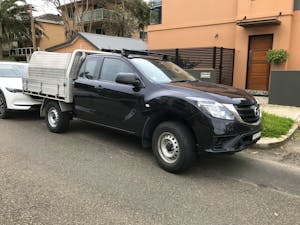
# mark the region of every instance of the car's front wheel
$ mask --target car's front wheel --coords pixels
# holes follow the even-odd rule
[[[195,159],[196,159],[195,142],[193,135],[189,128],[183,124],[179,122],[171,121],[160,123],[155,130],[153,136],[152,142],[152,146],[153,152],[158,163],[164,170],[174,173],[178,173],[188,169],[191,167]]]
[[[1,92],[0,95],[0,118],[2,119],[6,119],[8,116],[8,111],[6,101],[4,96]]]
[[[67,131],[69,127],[70,117],[69,113],[65,112],[62,112],[57,102],[49,102],[46,107],[46,116],[45,118],[48,129],[52,132],[57,133],[61,133]]]

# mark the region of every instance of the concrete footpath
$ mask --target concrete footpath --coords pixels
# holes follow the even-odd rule
[[[277,147],[283,144],[292,137],[292,136],[298,128],[300,124],[300,107],[282,106],[278,105],[274,105],[268,104],[268,98],[264,97],[256,97],[256,98],[260,103],[263,111],[269,113],[284,117],[290,118],[294,120],[296,122],[295,123],[288,133],[287,135],[282,136],[279,138],[261,138],[254,147],[258,148],[270,148]]]

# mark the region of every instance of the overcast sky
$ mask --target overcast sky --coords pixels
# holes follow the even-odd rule
[[[29,4],[32,4],[35,10],[34,13],[33,11],[34,16],[38,16],[47,13],[58,14],[58,13],[54,6],[46,1],[44,0],[27,0],[25,1]]]
[[[32,13],[35,15],[33,16],[38,16],[47,13],[58,14],[58,12],[52,4],[48,3],[47,4],[47,0],[26,0],[27,3],[33,5],[36,11]],[[67,0],[61,0],[62,3],[69,1]],[[147,2],[150,0],[143,0]]]

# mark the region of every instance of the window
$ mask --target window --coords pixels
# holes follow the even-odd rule
[[[100,28],[96,28],[94,33],[99,34],[105,34],[103,30]]]
[[[95,58],[89,57],[88,57],[85,64],[85,65],[83,70],[83,67],[81,68],[79,73],[79,77],[81,77],[89,79],[98,79],[98,75],[97,71],[99,60],[99,58],[93,57]]]
[[[157,83],[168,83],[172,82],[189,81],[195,81],[196,79],[191,75],[187,72],[175,64],[171,62],[167,61],[161,61],[153,59],[134,58],[130,60],[136,67],[136,68],[140,71],[149,79]]]
[[[75,7],[69,6],[71,7],[67,7],[67,13],[69,18],[73,18],[74,17]]]
[[[0,64],[0,77],[27,77],[27,72],[28,66],[25,64],[18,64],[20,65],[14,64]]]
[[[134,73],[133,69],[126,63],[118,59],[109,58],[105,58],[103,64],[101,72],[101,80],[104,80],[116,82],[115,81],[118,74],[119,73]]]
[[[294,0],[294,10],[300,10],[300,0]]]
[[[145,40],[147,40],[147,32],[143,31],[140,31],[140,39]]]
[[[161,0],[154,0],[149,3],[150,9],[150,24],[154,25],[157,24],[161,24],[162,22],[162,5]]]

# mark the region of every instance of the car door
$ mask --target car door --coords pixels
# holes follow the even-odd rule
[[[97,96],[98,83],[100,66],[101,66],[102,58],[98,56],[88,56],[82,66],[79,72],[78,77],[74,82],[74,88],[73,92],[74,94],[74,98],[75,112],[77,117],[84,120],[93,121],[96,119],[95,116],[96,111],[94,105],[94,100]]]
[[[98,91],[95,100],[97,118],[97,122],[105,125],[134,133],[142,126],[143,122],[143,117],[141,113],[143,109],[144,105],[144,88],[135,88],[131,85],[120,84],[115,82],[118,73],[136,73],[135,68],[130,64],[121,58],[117,57],[105,57],[103,60],[101,71],[100,73],[99,86],[101,86],[101,91]]]

